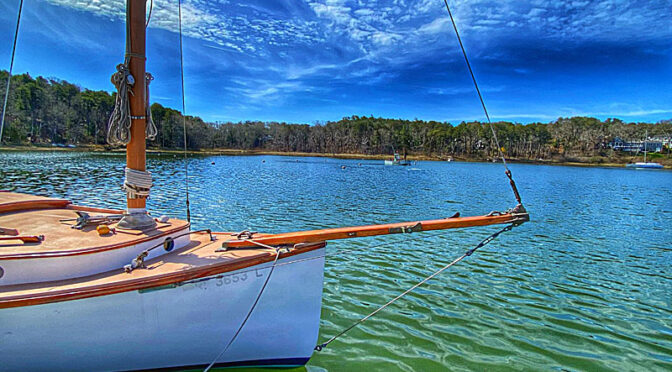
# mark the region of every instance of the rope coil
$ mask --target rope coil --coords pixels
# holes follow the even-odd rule
[[[116,67],[117,71],[111,76],[111,81],[117,91],[114,108],[109,120],[108,125],[107,142],[112,145],[126,145],[130,142],[131,136],[131,117],[129,101],[129,93],[133,94],[131,89],[134,83],[134,79],[129,70],[127,64],[118,64]]]
[[[152,179],[151,172],[135,170],[127,167],[125,169],[125,177],[124,186],[123,186],[127,193],[127,197],[132,199],[143,198],[148,198],[152,184]]]
[[[155,139],[158,133],[158,130],[154,122],[152,117],[151,108],[149,103],[150,97],[149,85],[154,79],[153,75],[148,72],[145,74],[146,88],[145,100],[146,116],[146,139],[153,140]]]
[[[117,71],[111,76],[111,81],[117,91],[114,109],[109,119],[108,126],[107,142],[112,145],[127,145],[131,139],[131,124],[133,119],[147,119],[145,133],[146,139],[154,140],[158,132],[157,128],[153,121],[149,104],[149,84],[155,78],[149,73],[145,74],[146,87],[145,100],[146,115],[142,117],[131,116],[129,95],[133,95],[132,87],[135,83],[135,79],[131,73],[126,62],[116,66]]]

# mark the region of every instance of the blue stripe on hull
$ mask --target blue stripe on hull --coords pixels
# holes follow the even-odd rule
[[[245,367],[289,368],[299,367],[305,365],[309,360],[309,358],[284,358],[280,359],[267,359],[261,360],[239,361],[214,364],[213,368]],[[197,370],[202,370],[209,366],[207,364],[200,365],[188,365],[158,368],[154,368],[146,370],[137,370],[140,371],[172,371]]]

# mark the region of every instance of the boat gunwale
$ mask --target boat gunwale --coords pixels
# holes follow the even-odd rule
[[[200,266],[190,268],[152,276],[147,276],[110,283],[100,284],[88,287],[65,289],[52,291],[48,289],[38,293],[9,296],[5,298],[0,298],[0,309],[31,306],[76,300],[154,288],[239,270],[275,261],[275,254],[268,251],[262,251],[257,255]],[[320,242],[280,254],[278,260],[320,249],[326,247],[326,242]],[[177,254],[187,249],[193,249],[197,247],[185,247],[172,253]],[[201,248],[216,242],[207,241],[203,244]],[[44,282],[52,285],[58,282]],[[103,274],[94,274],[98,276]]]

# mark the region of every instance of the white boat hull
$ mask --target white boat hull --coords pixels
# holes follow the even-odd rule
[[[385,160],[385,165],[399,165],[404,166],[412,164],[409,161],[405,160],[396,161],[392,160]]]
[[[29,306],[0,309],[0,371],[35,370],[99,371],[108,370],[134,370],[168,368],[202,368],[214,361],[219,366],[248,365],[301,366],[308,361],[316,344],[319,328],[325,249],[321,248],[279,260],[259,301],[241,333],[225,354],[215,361],[241,324],[255,301],[270,271],[271,262],[228,273],[143,291],[132,291],[84,299]]]
[[[658,163],[648,162],[637,162],[635,163],[626,164],[626,167],[630,168],[643,169],[662,169],[663,167],[664,166]]]

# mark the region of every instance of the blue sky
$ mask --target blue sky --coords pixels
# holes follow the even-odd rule
[[[317,0],[313,1],[291,0],[187,0],[183,3],[187,113],[212,121],[266,120],[307,123],[321,122],[353,115],[446,121],[483,120],[483,115],[442,0]],[[493,119],[523,122],[550,121],[562,116],[587,115],[601,118],[618,117],[628,121],[655,121],[672,118],[672,1],[668,0],[630,1],[451,0],[451,6]],[[124,0],[25,0],[14,72],[60,78],[90,89],[112,91],[109,76],[124,56]],[[157,79],[152,83],[152,100],[180,110],[179,49],[177,29],[177,0],[156,0],[148,32],[148,69]],[[8,68],[19,0],[0,1],[0,69]]]

